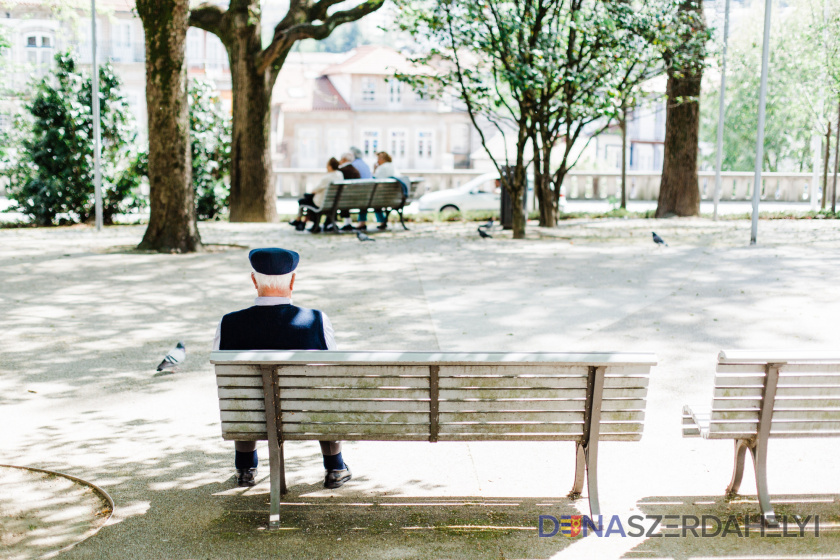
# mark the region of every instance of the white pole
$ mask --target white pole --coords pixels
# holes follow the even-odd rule
[[[754,185],[753,189],[752,208],[751,245],[756,244],[758,223],[759,205],[761,190],[761,179],[763,163],[763,151],[765,120],[767,81],[768,77],[770,32],[772,0],[765,0],[765,11],[763,44],[762,65],[759,98],[759,107],[756,152]]]
[[[98,75],[97,52],[96,23],[96,9],[95,0],[91,0],[92,14],[91,20],[92,30],[92,105],[93,127],[94,153],[94,178],[95,200],[95,225],[97,231],[101,231],[103,223],[103,210],[101,176],[101,147],[99,90]]]
[[[719,116],[717,136],[716,170],[715,179],[714,202],[713,220],[717,221],[718,217],[718,209],[721,192],[721,185],[722,151],[724,124],[725,102],[725,92],[726,60],[729,26],[729,22],[730,0],[725,0],[725,7],[722,58],[719,109]]]

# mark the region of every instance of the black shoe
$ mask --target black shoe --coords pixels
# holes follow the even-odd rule
[[[383,222],[377,226],[377,229],[381,231],[384,231],[388,228],[387,223]]]
[[[341,226],[341,231],[353,231],[354,227],[353,228],[352,224],[345,224],[342,228]]]
[[[305,223],[303,222],[298,222],[295,227],[296,231],[304,231],[305,229]]]
[[[345,464],[344,469],[338,470],[328,470],[325,478],[324,487],[330,489],[335,489],[340,487],[352,478],[352,474],[348,466]]]
[[[324,230],[326,232],[332,232],[336,230],[336,226],[332,223],[325,225]]]
[[[298,220],[291,220],[293,221],[289,221],[288,224],[296,228],[298,228],[296,227],[302,223],[302,222]]]
[[[306,230],[307,232],[312,234],[316,234],[321,232],[321,230],[320,226],[316,226],[318,225],[314,226],[308,230]]]
[[[367,226],[365,225],[361,225],[354,228],[357,231],[367,231]]]
[[[237,469],[237,485],[240,487],[253,487],[256,483],[255,478],[257,474],[257,468],[252,468],[250,469]]]

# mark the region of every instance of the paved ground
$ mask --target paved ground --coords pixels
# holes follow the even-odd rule
[[[100,485],[114,497],[118,510],[109,525],[61,558],[482,558],[556,558],[839,557],[840,457],[832,440],[772,442],[769,466],[770,487],[780,513],[821,514],[820,537],[604,538],[538,538],[537,516],[586,514],[586,503],[565,500],[573,476],[573,443],[348,443],[345,455],[355,474],[353,482],[335,492],[323,491],[317,445],[289,444],[290,493],[280,533],[267,533],[267,479],[251,490],[231,488],[232,445],[221,441],[213,374],[207,359],[215,326],[222,313],[251,304],[246,249],[231,246],[184,257],[133,252],[143,228],[119,226],[98,235],[86,228],[0,230],[0,421],[4,462],[67,472]],[[653,372],[645,435],[640,444],[605,443],[600,451],[602,509],[609,515],[657,514],[718,515],[758,511],[754,498],[727,504],[721,497],[731,469],[731,443],[680,438],[681,404],[709,400],[716,353],[722,348],[837,348],[840,311],[840,221],[761,221],[758,246],[748,247],[749,223],[696,220],[574,221],[552,231],[531,230],[529,241],[478,239],[474,224],[418,224],[412,231],[377,235],[377,243],[358,243],[353,236],[301,236],[280,225],[201,224],[205,243],[296,248],[302,255],[294,301],[329,312],[342,349],[467,350],[619,350],[657,352],[660,362]],[[154,366],[177,339],[186,342],[189,360],[177,374],[155,377]],[[670,242],[669,248],[655,246],[649,239],[652,228]],[[742,489],[749,493],[754,481],[748,470]]]

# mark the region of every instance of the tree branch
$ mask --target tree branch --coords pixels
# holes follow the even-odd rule
[[[271,66],[282,52],[289,49],[296,41],[309,38],[321,40],[329,36],[334,29],[343,24],[355,21],[377,10],[383,5],[385,0],[367,0],[353,8],[336,12],[326,18],[319,24],[314,23],[311,19],[305,22],[296,24],[284,29],[281,24],[277,27],[271,44],[259,54],[257,68],[261,73]],[[338,3],[338,0],[321,0],[311,8],[310,13],[323,11],[325,13],[330,6]]]
[[[190,11],[189,20],[189,25],[207,31],[216,35],[225,43],[225,12],[217,6],[207,3],[205,3]]]

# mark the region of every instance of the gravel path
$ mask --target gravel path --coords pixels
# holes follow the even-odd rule
[[[758,246],[749,247],[749,221],[682,220],[572,220],[551,231],[530,227],[528,241],[516,241],[497,229],[492,240],[480,240],[473,224],[413,224],[412,231],[375,234],[376,243],[359,243],[354,236],[301,235],[284,225],[205,223],[200,230],[211,251],[189,255],[163,255],[135,252],[143,227],[114,227],[97,234],[88,228],[0,229],[0,421],[4,462],[67,472],[102,486],[118,504],[114,517],[98,534],[63,554],[61,558],[571,558],[837,555],[840,543],[829,525],[818,538],[538,538],[537,515],[575,515],[586,503],[565,500],[573,475],[573,443],[349,443],[345,453],[356,477],[336,493],[324,491],[317,444],[288,444],[289,495],[281,532],[267,533],[267,468],[254,490],[232,488],[232,445],[221,440],[213,374],[208,359],[215,326],[223,313],[251,305],[247,248],[276,244],[302,253],[294,302],[327,311],[333,321],[340,349],[654,351],[660,356],[651,381],[645,436],[639,444],[606,444],[600,449],[602,509],[610,514],[678,513],[722,515],[758,511],[755,502],[726,503],[721,497],[731,469],[731,443],[680,438],[680,411],[683,403],[705,402],[709,398],[716,353],[722,348],[837,348],[840,311],[840,220],[761,221]],[[770,490],[784,512],[822,515],[825,523],[840,521],[840,458],[831,441],[773,441],[769,462]],[[185,341],[189,358],[177,373],[156,377],[154,367],[177,340]],[[667,239],[670,248],[653,245],[650,230]],[[755,487],[748,471],[742,489]]]

